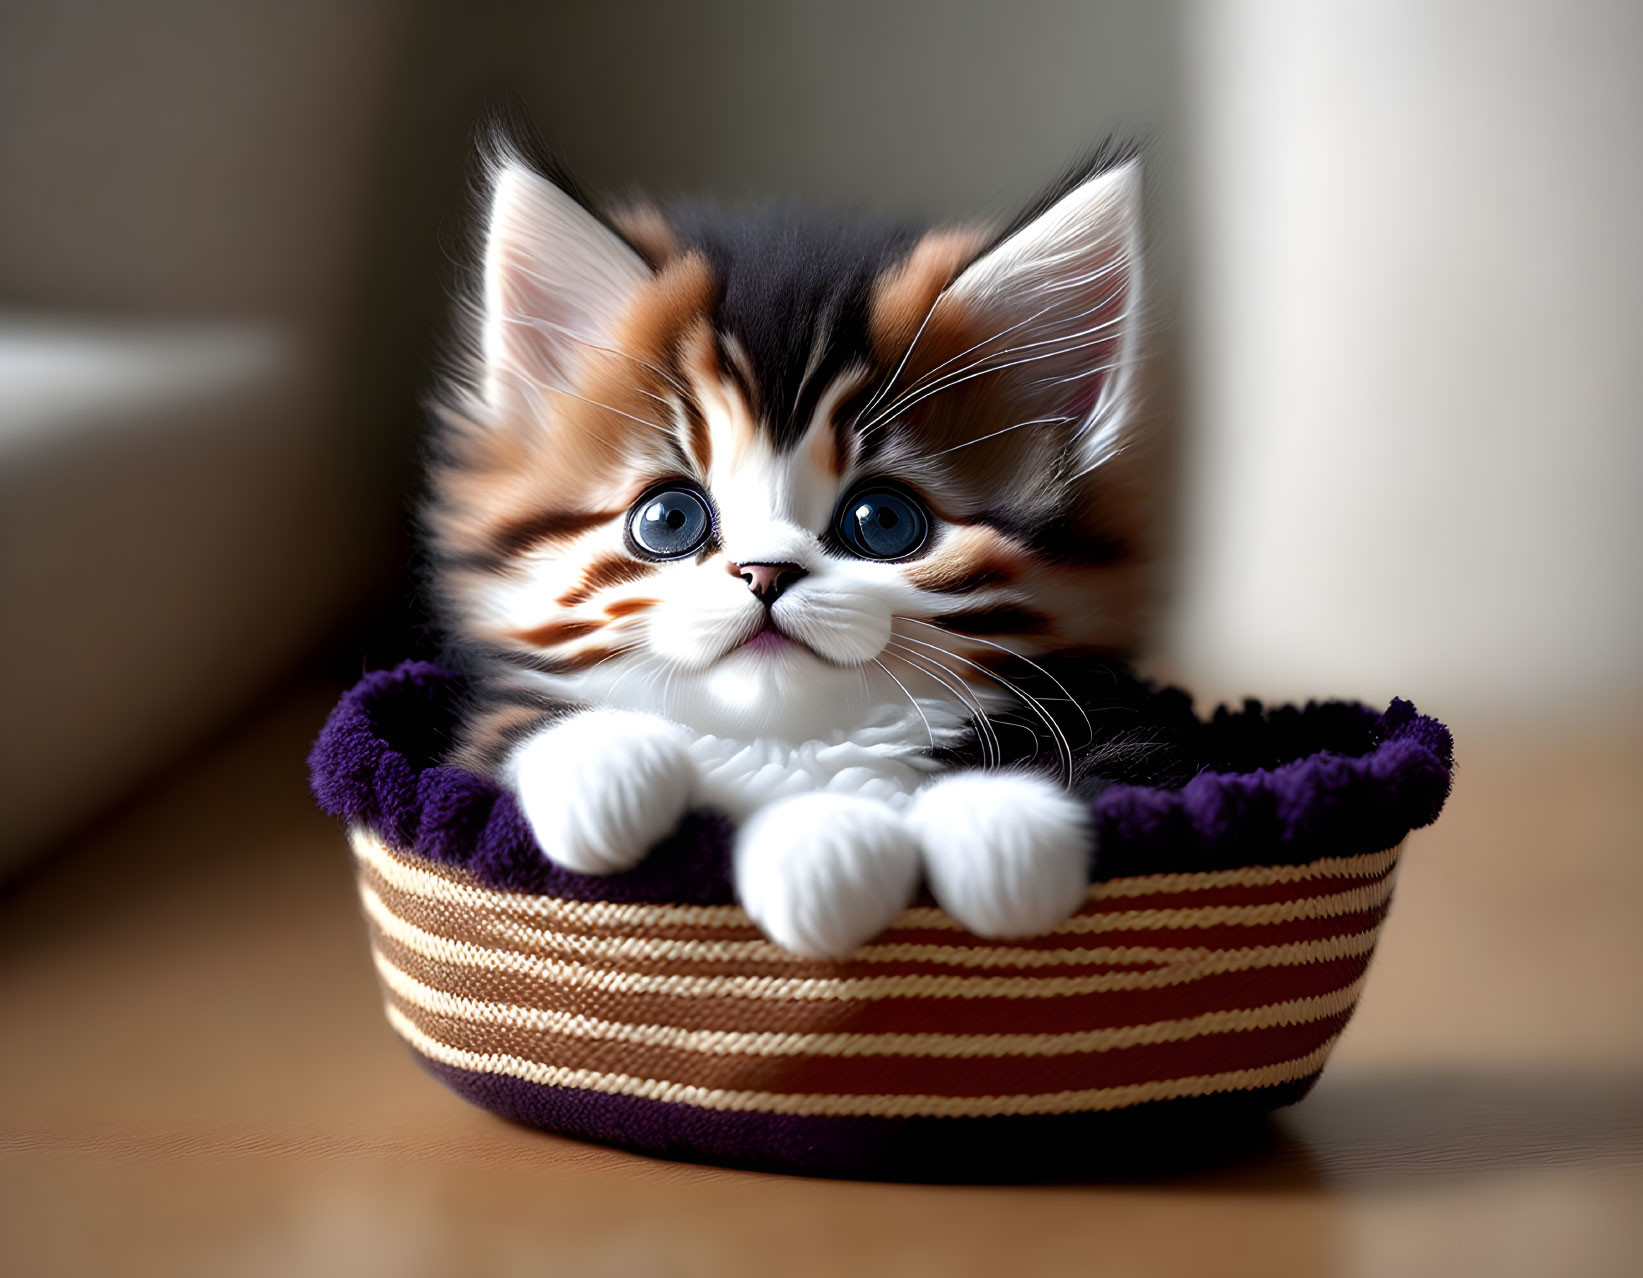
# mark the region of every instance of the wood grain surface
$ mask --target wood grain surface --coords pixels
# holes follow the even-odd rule
[[[574,1274],[599,1276],[881,1274],[1364,1275],[1637,1275],[1643,1257],[1643,738],[1534,740],[1459,726],[1460,784],[1440,824],[1413,837],[1362,1007],[1315,1094],[1274,1121],[1259,1148],[1185,1163],[1169,1151],[1135,1180],[1041,1187],[884,1185],[797,1179],[664,1163],[513,1127],[452,1097],[418,1069],[383,1021],[342,834],[307,802],[302,757],[335,689],[307,686],[0,896],[0,1272],[10,1275]]]

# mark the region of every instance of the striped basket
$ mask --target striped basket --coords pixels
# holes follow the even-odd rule
[[[804,961],[769,943],[730,899],[693,899],[675,884],[722,878],[724,831],[706,825],[657,853],[658,872],[591,881],[518,859],[539,881],[510,884],[501,847],[521,835],[512,802],[471,777],[453,800],[448,769],[396,765],[404,756],[383,750],[339,773],[337,749],[316,745],[315,784],[323,804],[349,818],[360,891],[391,1025],[431,1070],[472,1101],[528,1124],[665,1155],[837,1174],[1008,1177],[1067,1174],[1130,1136],[1202,1130],[1206,1119],[1262,1111],[1300,1098],[1317,1078],[1354,1009],[1390,899],[1404,835],[1417,818],[1412,777],[1427,776],[1429,820],[1448,788],[1447,732],[1435,739],[1427,721],[1394,706],[1357,756],[1316,751],[1297,762],[1330,775],[1299,793],[1331,814],[1307,841],[1298,837],[1304,807],[1285,814],[1283,768],[1214,781],[1222,790],[1211,804],[1199,779],[1181,791],[1106,792],[1094,807],[1105,860],[1145,863],[1148,838],[1176,847],[1159,872],[1103,876],[1077,914],[1044,936],[1004,943],[974,937],[928,904],[907,910],[891,929],[843,963]],[[1384,800],[1352,838],[1327,838],[1367,781]],[[1226,864],[1240,841],[1281,830],[1289,832],[1243,864]],[[371,788],[374,800],[341,801],[337,785]],[[1216,830],[1187,849],[1195,815]],[[1424,763],[1397,744],[1427,737]],[[1319,831],[1341,851],[1317,856]],[[457,830],[460,850],[432,836]]]

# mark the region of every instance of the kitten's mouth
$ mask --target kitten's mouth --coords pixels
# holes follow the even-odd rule
[[[730,651],[779,652],[805,646],[779,628],[772,617],[767,612],[750,634],[734,646]]]
[[[799,645],[767,619],[754,634],[740,645],[741,648],[753,651],[764,651],[771,652],[784,650]]]
[[[825,666],[842,670],[855,669],[855,663],[836,660],[819,651],[809,643],[782,629],[767,611],[746,636],[725,649],[720,659],[726,659],[744,652],[772,656],[801,653]]]
[[[775,654],[800,651],[828,665],[835,664],[804,642],[783,631],[767,613],[749,636],[729,649],[726,655],[745,651],[754,653]]]

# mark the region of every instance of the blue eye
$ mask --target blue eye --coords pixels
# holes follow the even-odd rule
[[[679,558],[695,551],[707,540],[712,528],[712,518],[705,499],[696,491],[684,487],[656,492],[641,500],[633,509],[629,517],[628,532],[633,549],[643,557],[655,559]]]
[[[837,531],[840,538],[849,549],[863,558],[885,560],[904,558],[920,548],[928,536],[929,520],[924,508],[908,494],[893,489],[866,487],[853,492],[840,506],[837,518]]]

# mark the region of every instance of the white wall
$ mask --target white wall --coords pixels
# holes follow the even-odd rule
[[[1192,512],[1173,649],[1176,667],[1204,687],[1296,696],[1333,688],[1379,698],[1395,693],[1481,722],[1573,717],[1633,718],[1643,703],[1643,7],[1634,3],[1424,0],[1200,0],[1188,28],[1198,374],[1188,510]]]

